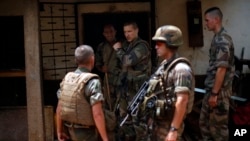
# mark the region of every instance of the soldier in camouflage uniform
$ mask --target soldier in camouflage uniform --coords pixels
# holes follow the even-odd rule
[[[63,100],[64,86],[62,82],[57,94],[59,99],[57,108],[56,112],[57,114],[56,118],[57,126],[57,136],[59,141],[64,141],[69,139],[73,141],[95,141],[99,140],[99,134],[103,141],[108,141],[108,139],[105,127],[105,121],[104,114],[102,106],[104,99],[101,89],[101,84],[99,78],[94,77],[86,82],[84,88],[84,94],[83,99],[85,97],[90,109],[85,109],[86,111],[90,111],[93,115],[76,115],[82,118],[88,116],[94,118],[89,120],[95,122],[91,125],[84,125],[77,123],[71,123],[66,120],[62,120]],[[75,59],[78,67],[74,73],[76,74],[80,74],[84,73],[89,72],[93,69],[94,65],[94,51],[90,46],[86,45],[82,45],[77,47],[75,51]],[[72,103],[69,105],[75,105],[81,103]],[[77,112],[83,112],[82,110],[80,111],[74,111]],[[73,106],[68,106],[69,108]],[[82,96],[77,96],[80,97]]]
[[[205,11],[205,22],[208,30],[213,31],[215,35],[214,35],[209,53],[210,58],[209,62],[209,66],[207,70],[207,76],[205,80],[205,84],[206,94],[204,97],[201,110],[199,124],[200,124],[200,128],[204,141],[228,141],[229,137],[228,125],[229,107],[230,96],[232,95],[232,84],[234,73],[234,47],[232,39],[225,30],[222,25],[222,18],[223,16],[221,10],[217,7],[212,7]]]
[[[172,25],[165,25],[158,28],[152,40],[157,41],[155,46],[158,56],[164,60],[162,62],[155,73],[151,77],[149,81],[149,87],[143,103],[141,106],[140,111],[141,121],[147,121],[144,125],[145,129],[145,136],[140,140],[147,141],[176,141],[182,140],[181,136],[184,129],[184,120],[187,114],[191,112],[193,104],[194,98],[194,90],[195,80],[191,66],[190,62],[186,58],[178,57],[177,53],[178,47],[183,44],[182,34],[181,30],[177,27]],[[140,121],[140,125],[144,124]]]
[[[125,116],[127,111],[126,111],[128,104],[132,99],[137,92],[144,81],[148,80],[149,77],[151,72],[151,50],[147,42],[141,39],[138,35],[139,30],[137,24],[134,22],[128,22],[124,24],[123,28],[125,37],[126,37],[126,41],[122,43],[118,42],[113,46],[116,51],[117,56],[121,63],[121,66],[122,70],[120,76],[122,87],[121,87],[119,104],[120,106],[119,110],[120,117],[124,117]],[[128,137],[132,140],[130,136],[134,136],[132,132],[134,131],[134,129],[130,127],[133,126],[132,123],[127,123],[123,126],[124,130],[126,126],[130,126],[125,130],[123,131],[127,132],[128,131],[130,135],[124,135],[127,139],[124,140],[129,140]]]
[[[103,83],[105,95],[106,96],[105,99],[108,100],[108,105],[112,107],[108,107],[113,111],[115,109],[116,97],[118,86],[120,85],[119,78],[120,69],[118,65],[118,60],[116,57],[116,53],[113,48],[114,43],[117,42],[116,37],[116,31],[113,25],[111,24],[107,24],[104,26],[103,33],[104,38],[105,36],[105,41],[99,44],[97,48],[96,55],[95,53],[96,61],[95,66],[100,72],[105,73],[105,76],[103,80]],[[109,95],[108,93],[109,91]]]

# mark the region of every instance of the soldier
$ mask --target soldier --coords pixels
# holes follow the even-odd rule
[[[110,100],[108,103],[112,111],[115,109],[115,104],[117,91],[119,84],[120,86],[119,77],[120,69],[118,65],[118,61],[116,57],[116,53],[113,48],[114,43],[117,42],[116,37],[116,31],[113,25],[111,24],[107,24],[104,26],[103,33],[104,38],[105,36],[105,41],[99,44],[97,48],[96,54],[96,61],[95,65],[97,69],[103,73],[105,73],[104,82],[103,80],[105,96],[107,96],[106,100]]]
[[[82,45],[77,47],[75,51],[75,60],[78,66],[75,72],[69,72],[64,78],[60,85],[60,89],[58,91],[58,96],[59,100],[56,112],[57,116],[57,135],[59,141],[64,141],[68,139],[76,141],[98,141],[98,131],[103,141],[108,141],[108,139],[105,127],[105,122],[104,113],[102,107],[102,103],[104,99],[101,89],[101,84],[98,76],[94,74],[90,73],[94,66],[94,51],[90,46],[86,45]],[[65,131],[64,127],[65,125]]]
[[[101,72],[105,74],[104,76],[105,76],[103,80],[103,90],[105,98],[107,104],[106,108],[113,112],[116,110],[117,104],[117,99],[118,89],[120,85],[119,77],[120,69],[118,65],[118,60],[116,57],[116,53],[113,48],[114,43],[117,42],[116,35],[116,31],[113,25],[111,24],[105,24],[103,30],[103,36],[105,37],[105,41],[99,44],[95,55],[96,59],[95,67]],[[109,136],[114,136],[114,131],[110,131],[108,132]]]
[[[149,77],[151,72],[151,50],[147,42],[141,39],[138,35],[139,30],[137,24],[134,22],[128,22],[124,24],[123,28],[125,37],[126,37],[126,41],[122,43],[121,42],[117,42],[113,47],[116,51],[117,56],[121,63],[121,65],[122,71],[120,75],[122,87],[121,88],[119,101],[120,109],[120,117],[124,117],[126,115],[126,111],[128,104],[132,99],[143,83],[144,81],[148,80]],[[128,125],[128,129],[124,130],[122,130],[126,132],[129,131],[129,135],[125,135],[127,139],[127,141],[129,137],[131,140],[135,140],[130,136],[134,136],[133,131],[134,131],[132,123],[128,123],[122,128],[126,128]],[[128,134],[126,133],[121,133],[124,134]]]
[[[223,15],[221,11],[218,7],[213,7],[206,10],[204,14],[205,14],[205,22],[208,30],[214,32],[214,36],[211,45],[209,53],[210,58],[208,67],[207,72],[207,76],[205,80],[205,84],[206,94],[203,99],[199,122],[202,136],[204,141],[210,140],[219,141],[227,141],[229,138],[228,123],[229,109],[229,105],[230,97],[232,94],[232,83],[235,69],[234,68],[234,47],[233,42],[231,37],[222,26],[222,21]]]
[[[184,120],[187,114],[191,112],[193,104],[195,79],[191,67],[191,65],[187,59],[182,57],[178,57],[177,53],[178,47],[183,44],[182,34],[181,30],[177,27],[172,25],[165,25],[158,28],[152,40],[156,42],[155,48],[158,56],[163,60],[162,62],[156,71],[151,77],[149,81],[149,85],[148,90],[140,109],[140,114],[142,121],[145,119],[146,123],[144,124],[145,130],[145,135],[151,136],[143,139],[141,139],[146,141],[150,140],[157,141],[174,141],[181,140],[181,136],[184,128]],[[144,125],[141,122],[140,125]]]

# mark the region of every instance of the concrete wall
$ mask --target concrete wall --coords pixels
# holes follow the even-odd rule
[[[187,57],[191,60],[195,70],[195,74],[205,74],[208,63],[208,53],[210,45],[213,35],[213,33],[206,30],[203,23],[204,46],[197,48],[192,48],[188,47],[188,35],[187,22],[186,5],[186,1],[182,0],[156,0],[156,27],[167,24],[173,24],[180,27],[183,32],[184,38],[184,44],[179,51],[180,55]],[[250,11],[250,1],[246,0],[201,0],[203,14],[206,9],[212,6],[216,6],[220,7],[224,15],[224,19],[223,23],[225,28],[231,35],[234,41],[235,49],[235,55],[239,57],[242,47],[245,47],[244,59],[250,59],[250,47],[248,43],[250,34],[250,28],[248,27]],[[249,68],[245,68],[244,71],[249,72]]]
[[[242,48],[245,47],[245,52],[243,58],[246,59],[250,59],[250,48],[249,44],[250,30],[248,23],[250,22],[249,16],[250,12],[250,1],[246,0],[222,0],[218,1],[214,0],[207,0],[202,3],[203,9],[204,10],[211,6],[219,6],[222,10],[224,15],[224,19],[223,23],[225,28],[229,32],[233,39],[235,48],[235,55],[239,57],[241,52]],[[212,37],[211,33],[209,33],[205,29],[204,34],[205,37],[206,35],[205,42],[210,41]],[[244,72],[249,73],[249,68],[246,67],[248,66],[243,66],[245,67]],[[207,46],[211,43],[206,43]]]

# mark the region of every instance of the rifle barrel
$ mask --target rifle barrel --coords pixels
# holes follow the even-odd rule
[[[127,119],[129,115],[128,113],[126,116],[120,124],[120,126],[121,128]]]

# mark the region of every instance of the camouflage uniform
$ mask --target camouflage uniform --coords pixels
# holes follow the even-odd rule
[[[165,107],[167,105],[161,107],[159,103],[158,105],[157,103],[154,108],[150,109],[144,108],[140,111],[147,110],[140,116],[145,118],[145,112],[148,117],[147,120],[148,122],[143,126],[147,126],[149,128],[145,132],[145,136],[147,135],[148,137],[141,140],[148,141],[150,140],[155,141],[164,141],[170,129],[170,125],[173,119],[174,109],[175,111],[174,105],[176,97],[176,93],[181,92],[189,92],[188,106],[186,108],[187,110],[184,117],[184,119],[187,113],[191,112],[193,104],[194,98],[194,89],[195,81],[193,73],[191,67],[187,64],[183,62],[179,62],[171,69],[167,73],[167,68],[169,64],[177,58],[176,53],[172,58],[168,60],[164,60],[160,65],[157,70],[152,76],[149,82],[149,87],[147,97],[149,97],[157,93],[157,102],[158,103],[165,101],[170,101],[166,97],[167,94],[169,94],[171,98],[169,98],[171,101],[169,106]],[[181,140],[181,136],[184,129],[184,122],[178,130],[178,140]],[[163,89],[168,89],[169,91],[167,92]],[[151,120],[154,122],[149,122]],[[160,109],[160,112],[157,111]]]
[[[229,133],[228,130],[228,125],[229,105],[230,97],[232,94],[232,82],[234,74],[234,47],[233,42],[230,36],[226,32],[224,28],[222,28],[221,31],[214,35],[209,53],[210,55],[209,66],[207,70],[207,76],[205,80],[205,86],[207,93],[204,97],[201,110],[200,117],[200,127],[202,135],[205,141],[209,140],[224,141],[228,140]],[[212,109],[209,107],[208,102],[213,86],[215,82],[215,78],[216,72],[218,67],[226,67],[227,69],[224,80],[217,99],[218,106]]]
[[[122,87],[121,85],[120,90],[120,95],[119,106],[120,104],[119,113],[120,117],[124,117],[125,116],[127,111],[126,110],[129,103],[135,95],[139,89],[142,84],[147,80],[148,80],[151,72],[151,50],[147,42],[139,38],[138,38],[131,42],[132,43],[125,42],[122,44],[122,48],[117,50],[117,56],[121,63],[122,69],[122,71],[120,75]],[[125,128],[129,126],[126,130],[125,132],[129,130],[133,131],[132,127],[130,129],[131,124],[129,125],[124,125],[123,128]]]
[[[107,72],[108,78],[108,84],[110,92],[110,98],[111,98],[109,102],[111,105],[112,111],[115,107],[115,106],[117,95],[118,87],[120,84],[119,76],[120,70],[118,62],[118,60],[116,57],[116,53],[113,48],[111,44],[107,42],[103,42],[99,44],[95,55],[96,59],[96,63],[95,66],[98,67],[107,66],[108,70],[108,74]],[[107,95],[107,84],[104,77],[103,84],[105,95],[106,97]],[[108,101],[108,98],[104,98],[107,99]]]
[[[98,132],[95,126],[87,126],[85,127],[81,125],[77,125],[77,124],[75,125],[80,127],[70,127],[66,121],[64,121],[65,128],[66,128],[71,140],[74,141],[97,141],[99,138]],[[90,105],[94,105],[96,103],[100,101],[104,101],[104,98],[101,89],[101,84],[99,80],[100,79],[94,78],[88,81],[85,87],[85,96]],[[78,68],[75,72],[75,73],[88,72],[89,72],[87,69],[83,68]],[[60,99],[60,88],[57,93],[58,98]]]

